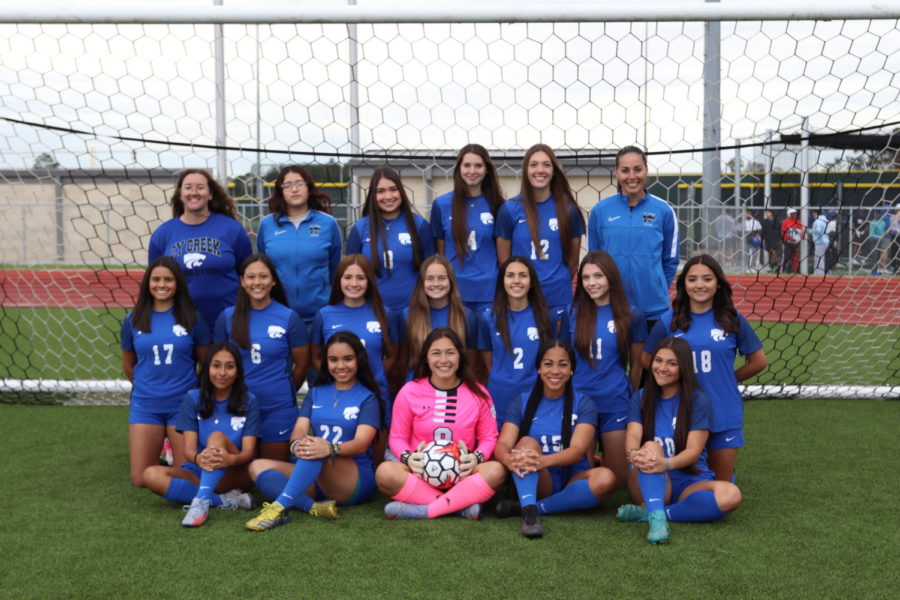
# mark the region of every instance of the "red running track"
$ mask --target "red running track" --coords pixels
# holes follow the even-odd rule
[[[734,275],[729,277],[738,309],[750,320],[836,324],[900,326],[900,277],[847,277],[751,275]],[[0,273],[0,303],[3,307],[132,308],[144,271],[132,270],[8,270]]]

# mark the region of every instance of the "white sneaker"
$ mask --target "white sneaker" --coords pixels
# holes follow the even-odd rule
[[[230,491],[219,495],[223,503],[219,507],[220,509],[233,510],[252,510],[253,508],[252,496],[248,493],[244,493],[239,489],[234,489]]]

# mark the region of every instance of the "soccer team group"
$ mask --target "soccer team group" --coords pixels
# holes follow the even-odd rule
[[[478,520],[489,499],[498,517],[520,516],[523,536],[542,537],[540,515],[596,507],[617,488],[627,488],[634,503],[619,507],[618,520],[648,522],[650,543],[668,542],[671,523],[718,520],[742,502],[733,478],[738,449],[744,445],[742,398],[737,384],[767,367],[763,345],[733,303],[731,288],[719,264],[707,254],[689,258],[679,274],[678,228],[672,207],[646,192],[647,156],[633,145],[620,150],[614,167],[619,192],[595,204],[586,223],[552,148],[538,143],[524,155],[520,195],[505,201],[491,157],[480,144],[461,148],[453,172],[453,191],[434,200],[428,222],[414,211],[398,173],[387,166],[374,171],[361,217],[344,241],[327,197],[302,167],[289,165],[280,171],[257,235],[257,254],[235,214],[235,203],[205,170],[184,170],[171,199],[173,215],[150,236],[149,261],[134,308],[121,326],[123,369],[133,383],[129,422],[131,481],[187,508],[183,526],[203,526],[212,507],[251,510],[253,486],[271,501],[245,527],[260,532],[287,522],[292,511],[334,520],[340,507],[371,501],[377,489],[392,499],[383,510],[391,519],[429,519],[451,514]],[[174,466],[160,466],[158,456],[166,438],[171,442]],[[307,378],[311,385],[298,409],[296,392]],[[579,262],[585,232],[589,251]],[[735,370],[737,352],[745,359]]]

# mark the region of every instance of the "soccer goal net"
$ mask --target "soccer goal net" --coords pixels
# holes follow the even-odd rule
[[[332,196],[335,215],[345,227],[355,221],[372,170],[387,163],[399,170],[418,211],[427,217],[433,197],[451,190],[454,153],[467,142],[485,145],[495,159],[507,197],[519,194],[523,150],[540,141],[556,149],[585,213],[602,197],[614,193],[613,159],[617,149],[634,143],[649,151],[650,191],[673,205],[679,220],[682,258],[709,252],[726,268],[738,307],[762,337],[771,366],[747,385],[747,396],[834,396],[896,398],[900,395],[900,154],[900,2],[739,3],[676,2],[658,5],[516,3],[465,7],[426,3],[391,6],[377,2],[268,5],[234,0],[221,6],[160,0],[152,5],[109,3],[67,7],[11,2],[0,16],[0,200],[4,217],[0,242],[0,402],[49,397],[93,402],[128,397],[119,357],[119,328],[146,266],[149,235],[172,214],[168,202],[180,168],[208,167],[238,200],[241,219],[253,239],[280,164],[303,163]],[[781,224],[794,214],[807,233],[789,248]],[[814,222],[826,219],[822,236]]]

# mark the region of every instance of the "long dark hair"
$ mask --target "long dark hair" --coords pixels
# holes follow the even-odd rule
[[[273,190],[268,202],[269,211],[274,217],[277,226],[281,226],[286,212],[286,203],[282,187],[285,177],[290,173],[297,173],[303,180],[308,190],[308,205],[309,209],[331,214],[331,199],[329,195],[319,190],[309,173],[299,165],[292,164],[281,168],[275,182]]]
[[[449,339],[456,349],[459,356],[459,365],[457,371],[457,375],[463,384],[476,396],[485,400],[490,400],[490,397],[486,391],[477,381],[468,362],[466,350],[461,340],[455,331],[447,327],[441,327],[434,330],[425,338],[421,349],[414,379],[426,377],[430,378],[432,373],[426,357],[431,346],[436,340],[444,338]]]
[[[247,349],[252,348],[249,336],[249,317],[251,306],[251,299],[241,284],[238,289],[232,319],[232,326],[231,337],[239,347]],[[267,255],[260,253],[250,255],[244,260],[238,269],[239,278],[243,278],[247,269],[251,264],[259,262],[266,266],[273,278],[274,286],[270,292],[270,297],[275,301],[287,305],[284,289],[279,279],[275,265]]]
[[[653,361],[661,349],[668,349],[673,352],[679,365],[681,389],[681,393],[674,434],[675,450],[676,454],[684,450],[691,427],[691,418],[694,395],[701,388],[695,377],[693,366],[692,350],[688,342],[681,338],[668,337],[659,341],[655,348],[651,358],[650,375],[645,382],[642,394],[641,403],[642,435],[641,444],[654,440],[655,434],[655,419],[656,407],[662,391],[652,373]],[[692,466],[687,470],[696,473],[696,468]]]
[[[388,246],[384,226],[384,221],[376,201],[378,183],[383,179],[387,179],[397,186],[401,198],[400,212],[404,219],[411,238],[413,254],[413,267],[418,270],[424,257],[424,253],[417,232],[412,205],[407,195],[399,173],[390,167],[385,166],[375,170],[370,181],[362,214],[363,218],[368,217],[373,266],[376,276],[381,276],[383,254],[387,252]],[[381,251],[379,251],[379,238],[381,242]]]
[[[356,265],[360,267],[367,280],[367,287],[364,297],[380,324],[383,338],[385,344],[391,344],[387,315],[377,284],[374,271],[371,262],[362,254],[348,254],[339,263],[332,284],[332,288],[328,303],[330,305],[336,305],[342,302],[344,298],[341,288],[341,279],[349,266]]]
[[[486,149],[478,144],[468,144],[459,151],[453,171],[453,180],[454,186],[451,207],[451,214],[452,218],[451,231],[458,259],[461,265],[466,256],[470,253],[467,241],[467,226],[466,203],[468,199],[468,186],[463,179],[461,173],[461,165],[466,154],[474,154],[480,157],[485,165],[485,177],[481,184],[481,191],[489,206],[491,213],[495,218],[504,200],[497,172],[493,162]]]
[[[641,158],[645,168],[648,166],[646,154],[642,149],[634,145],[630,145],[622,148],[616,154],[614,167],[617,172],[619,166],[620,158],[627,154],[632,154],[630,153],[638,154]],[[621,195],[621,186],[619,186],[617,181],[617,190]]]
[[[525,154],[522,165],[522,177],[521,194],[528,227],[537,257],[543,258],[544,254],[539,242],[538,217],[537,202],[534,191],[528,177],[528,166],[532,156],[539,152],[544,152],[549,158],[553,167],[553,173],[550,183],[550,193],[555,199],[555,208],[559,235],[563,257],[563,264],[569,265],[569,259],[572,225],[569,218],[569,209],[573,206],[583,226],[584,218],[577,204],[566,176],[557,158],[551,148],[544,144],[534,144]]]
[[[610,305],[612,310],[617,344],[621,365],[628,366],[630,357],[632,312],[626,295],[622,278],[615,262],[606,251],[596,250],[586,255],[580,263],[576,281],[576,287],[573,303],[576,313],[574,336],[575,346],[580,354],[594,367],[592,355],[597,314],[597,307],[584,287],[582,279],[584,268],[588,263],[599,267],[608,280]]]
[[[174,259],[168,256],[161,256],[151,262],[145,272],[141,282],[135,306],[131,316],[132,325],[135,329],[144,333],[151,333],[151,320],[153,309],[153,298],[150,292],[150,279],[153,270],[158,267],[164,267],[171,271],[175,279],[176,284],[174,297],[173,314],[176,323],[182,326],[186,331],[191,332],[196,321],[196,309],[191,299],[186,280],[182,270]]]
[[[218,213],[237,220],[234,200],[214,178],[208,170],[192,168],[181,171],[177,180],[174,192],[170,201],[172,207],[173,217],[177,218],[185,213],[184,204],[181,198],[181,187],[185,178],[192,174],[200,174],[206,178],[211,197],[208,206],[210,213]]]
[[[538,376],[529,395],[522,420],[519,424],[519,439],[529,435],[532,422],[541,401],[544,396],[544,388],[542,379]],[[563,414],[561,426],[562,442],[562,448],[567,448],[570,444],[572,432],[572,417],[574,401],[574,388],[571,376],[565,385],[564,394]],[[539,370],[541,362],[548,351],[553,348],[562,348],[568,355],[573,375],[576,365],[576,353],[571,344],[566,340],[556,338],[544,341],[539,348],[535,361],[535,369]]]
[[[690,299],[686,291],[685,281],[690,268],[695,265],[700,264],[708,267],[716,277],[718,288],[713,297],[713,308],[714,320],[723,330],[726,334],[738,332],[738,314],[732,298],[732,288],[718,262],[711,256],[707,254],[702,254],[690,258],[686,263],[676,279],[676,294],[672,304],[673,308],[673,316],[670,331],[688,331],[691,324]]]
[[[527,267],[530,278],[530,286],[527,296],[528,303],[533,313],[540,340],[544,341],[553,337],[553,328],[550,322],[548,305],[543,294],[538,276],[531,261],[525,257],[517,255],[507,258],[500,267],[497,278],[493,310],[497,330],[506,349],[511,353],[512,347],[510,338],[508,321],[509,299],[504,286],[504,280],[507,268],[511,263],[521,263]]]
[[[424,281],[427,269],[432,265],[437,264],[444,267],[448,277],[450,288],[448,295],[448,326],[458,334],[466,347],[467,323],[467,315],[459,293],[457,280],[452,265],[448,259],[441,255],[434,255],[424,260],[419,270],[419,275],[410,298],[405,340],[403,349],[404,359],[402,363],[410,369],[415,369],[422,343],[432,329],[429,300],[424,289]]]
[[[353,350],[357,364],[357,371],[356,378],[359,383],[375,395],[379,408],[379,413],[384,424],[386,416],[384,400],[381,395],[380,388],[372,372],[367,353],[359,337],[351,331],[339,330],[327,339],[323,352],[323,364],[314,383],[314,387],[326,385],[335,381],[327,367],[327,354],[330,347],[337,343],[346,343]]]
[[[209,375],[210,365],[215,354],[222,350],[228,351],[234,359],[237,369],[237,376],[227,400],[227,411],[231,414],[239,416],[246,414],[247,389],[244,380],[244,370],[240,351],[232,342],[223,341],[212,344],[201,366],[199,376],[199,415],[203,418],[207,418],[212,415],[215,402],[215,390]]]

